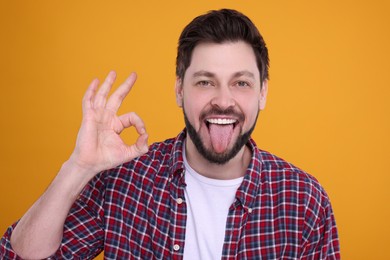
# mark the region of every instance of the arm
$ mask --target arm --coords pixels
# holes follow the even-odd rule
[[[11,246],[19,256],[31,259],[48,257],[57,250],[61,242],[65,220],[72,205],[86,184],[98,173],[104,170],[109,169],[143,154],[148,150],[147,143],[147,135],[142,120],[134,113],[130,113],[120,116],[116,114],[122,102],[131,89],[136,79],[134,72],[107,100],[108,95],[116,76],[114,72],[110,72],[98,91],[98,80],[94,80],[86,92],[83,101],[83,118],[75,149],[68,161],[64,163],[56,177],[46,191],[21,219],[13,231],[11,238]],[[123,130],[131,126],[135,127],[139,135],[135,144],[129,146],[124,143],[119,135]]]
[[[313,207],[309,210],[307,210],[306,217],[306,223],[304,233],[304,241],[301,254],[300,259],[320,259],[335,260],[340,259],[340,252],[338,234],[333,211],[327,194],[323,191],[319,200],[322,203]],[[312,206],[316,204],[313,199],[311,203]]]

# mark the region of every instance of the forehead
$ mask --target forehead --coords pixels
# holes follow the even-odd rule
[[[203,42],[198,44],[194,49],[192,54],[190,66],[187,69],[186,74],[190,77],[197,74],[200,71],[207,71],[220,76],[235,74],[241,71],[247,71],[253,74],[256,78],[260,78],[259,71],[256,60],[256,57],[252,47],[248,44],[242,41],[238,41],[236,42],[229,42],[219,43]]]

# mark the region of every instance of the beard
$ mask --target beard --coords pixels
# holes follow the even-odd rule
[[[255,121],[251,127],[246,133],[242,133],[242,129],[234,144],[232,148],[222,153],[217,153],[211,149],[206,148],[200,136],[193,126],[189,121],[183,106],[184,119],[187,131],[188,134],[195,146],[198,152],[207,160],[212,163],[222,165],[226,163],[236,156],[237,154],[248,141],[255,127],[259,113],[259,111],[256,116]],[[230,114],[228,112],[220,111],[219,114],[224,115]]]

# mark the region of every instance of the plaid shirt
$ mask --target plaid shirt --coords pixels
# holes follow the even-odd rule
[[[182,259],[185,244],[186,212],[184,170],[182,150],[186,135],[184,131],[176,138],[152,145],[148,153],[130,162],[96,176],[87,186],[74,204],[65,223],[63,239],[60,249],[50,259],[91,259],[104,250],[105,259]],[[339,242],[332,209],[326,193],[317,181],[311,176],[283,160],[257,148],[253,140],[249,140],[248,145],[252,151],[252,158],[242,183],[237,191],[235,201],[231,206],[228,213],[222,259],[339,259]],[[14,225],[7,230],[1,241],[0,259],[18,259],[10,245],[9,239]]]

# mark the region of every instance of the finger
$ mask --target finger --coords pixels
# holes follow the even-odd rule
[[[120,120],[124,128],[129,128],[127,127],[133,126],[135,127],[138,134],[141,135],[145,134],[146,132],[145,125],[142,119],[134,112],[132,112],[119,116],[119,120]]]
[[[136,143],[132,145],[127,147],[128,148],[127,151],[128,159],[130,160],[134,158],[142,155],[148,151],[148,134],[145,132],[144,134],[140,135],[137,139]]]
[[[136,72],[135,74],[134,72],[130,74],[130,75],[125,81],[125,82],[121,84],[118,88],[110,97],[107,102],[106,107],[106,108],[110,109],[114,111],[117,111],[121,105],[123,101],[130,91],[134,84],[137,78]]]
[[[120,121],[121,121],[124,128],[127,128],[131,126],[134,126],[139,136],[136,141],[136,143],[130,146],[127,146],[127,156],[129,160],[139,156],[147,152],[148,150],[148,135],[146,131],[145,126],[143,121],[135,112],[131,112],[123,115],[119,117]]]
[[[106,100],[112,86],[116,78],[116,74],[115,71],[110,71],[105,80],[96,94],[94,99],[93,102],[93,106],[96,107],[104,107],[106,103]]]
[[[98,87],[99,81],[98,79],[94,79],[90,84],[88,88],[83,97],[82,103],[83,111],[92,107],[92,103],[93,97],[95,94]]]

